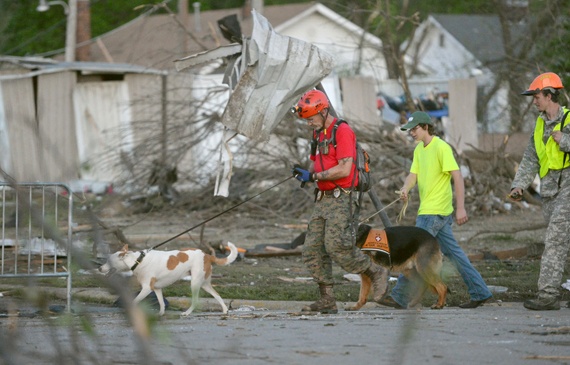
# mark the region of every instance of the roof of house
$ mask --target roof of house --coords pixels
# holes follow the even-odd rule
[[[437,23],[466,48],[471,54],[485,65],[492,68],[493,64],[502,61],[505,57],[505,51],[500,21],[498,15],[468,15],[446,14],[431,14],[430,18]],[[523,30],[526,26],[523,24],[511,24],[511,34],[514,39],[523,35]]]
[[[0,80],[6,80],[30,77],[50,73],[65,71],[76,71],[84,75],[95,74],[130,74],[128,73],[161,75],[166,73],[167,71],[137,65],[120,63],[94,62],[59,62],[55,60],[46,58],[6,56],[0,56]]]
[[[168,69],[174,68],[174,60],[196,53],[215,48],[229,43],[223,36],[217,24],[218,20],[231,15],[237,15],[243,35],[250,36],[253,26],[251,14],[241,8],[234,8],[199,12],[199,16],[194,13],[188,13],[186,30],[183,29],[178,21],[168,14],[144,15],[117,29],[96,38],[91,47],[91,56],[93,61],[119,62],[136,64],[148,67]],[[311,3],[265,6],[262,15],[275,27],[293,18],[297,15],[315,6],[315,3]]]

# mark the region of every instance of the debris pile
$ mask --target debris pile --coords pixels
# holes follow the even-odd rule
[[[180,199],[163,207],[175,207],[193,210],[210,210],[214,214],[231,207],[263,191],[264,192],[246,204],[248,217],[263,220],[269,217],[288,219],[308,218],[314,199],[312,183],[301,189],[299,181],[292,179],[280,184],[278,183],[290,176],[291,167],[296,163],[307,166],[311,163],[308,159],[308,137],[311,132],[302,126],[280,126],[274,131],[275,143],[286,147],[277,149],[271,144],[247,141],[242,148],[247,154],[248,167],[234,167],[228,198],[213,197],[213,183],[196,191],[183,194]],[[540,204],[532,189],[526,190],[523,202],[512,202],[507,196],[520,156],[514,156],[504,153],[508,138],[505,142],[498,150],[491,152],[479,150],[475,148],[457,154],[457,160],[461,167],[465,182],[465,204],[469,215],[483,215],[506,214],[512,209],[525,209],[531,204]],[[358,138],[369,152],[371,159],[371,176],[374,183],[373,189],[380,199],[390,217],[397,217],[403,205],[395,192],[401,188],[410,168],[415,142],[405,133],[393,126],[381,126],[374,129],[362,129],[354,128]],[[407,210],[408,214],[402,224],[413,224],[419,203],[416,189],[413,189]],[[375,214],[376,210],[371,201],[365,197],[361,213],[362,220]],[[299,148],[305,141],[307,145],[307,149]],[[275,184],[279,184],[274,189],[264,190]]]

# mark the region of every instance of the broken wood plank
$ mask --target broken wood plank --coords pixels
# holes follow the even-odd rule
[[[265,257],[279,257],[294,256],[298,256],[302,254],[302,252],[300,248],[295,248],[297,249],[278,251],[277,252],[271,251],[266,251],[250,252],[248,251],[245,255],[245,257],[256,257],[260,258]]]

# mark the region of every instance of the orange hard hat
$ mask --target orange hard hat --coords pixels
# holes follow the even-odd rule
[[[299,117],[304,119],[309,118],[319,113],[324,109],[329,108],[329,102],[327,97],[322,91],[316,90],[312,90],[305,93],[297,104],[293,109],[294,112],[298,114]]]
[[[560,78],[557,74],[551,72],[547,72],[540,75],[535,78],[532,82],[529,87],[526,91],[522,92],[522,95],[533,95],[545,89],[553,89],[552,91],[563,88],[562,82]]]

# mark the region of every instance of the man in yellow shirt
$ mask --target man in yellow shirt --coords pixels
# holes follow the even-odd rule
[[[407,200],[409,191],[417,184],[419,189],[420,203],[416,226],[424,229],[431,233],[437,239],[443,254],[454,264],[468,288],[471,300],[458,306],[462,308],[477,308],[493,296],[480,274],[472,265],[454,237],[451,226],[453,222],[453,193],[451,185],[451,178],[453,178],[456,200],[456,209],[455,216],[457,223],[461,225],[467,222],[468,218],[464,205],[464,182],[451,148],[446,142],[434,135],[434,127],[429,115],[424,112],[414,112],[401,129],[408,130],[414,139],[419,142],[414,151],[412,166],[401,190],[401,200]],[[400,275],[397,283],[390,295],[378,303],[397,308],[406,308],[411,295],[416,290],[404,276]]]

